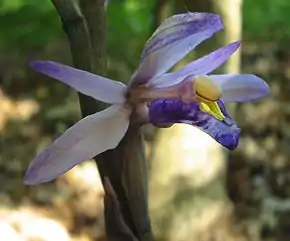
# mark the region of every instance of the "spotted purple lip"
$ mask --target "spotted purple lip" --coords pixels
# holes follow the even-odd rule
[[[180,123],[189,124],[197,127],[204,132],[210,136],[223,146],[233,151],[237,146],[239,141],[240,130],[232,119],[227,112],[224,103],[220,100],[217,102],[222,112],[226,118],[222,121],[217,119],[211,115],[200,110],[199,104],[198,102],[186,103],[178,99],[160,99],[152,102],[149,108],[149,122],[158,127],[162,127],[171,125],[175,123]]]

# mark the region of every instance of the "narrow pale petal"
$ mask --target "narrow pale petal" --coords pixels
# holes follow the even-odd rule
[[[186,55],[190,52],[199,44],[210,37],[215,33],[223,28],[219,15],[210,13],[188,13],[176,15],[168,19],[159,27],[146,44],[143,52],[140,65],[132,78],[133,84],[138,83],[146,83],[150,78],[162,75]]]
[[[25,178],[25,184],[30,185],[34,185],[50,181],[87,159],[91,158],[107,150],[115,148],[119,143],[125,134],[129,124],[129,110],[126,110],[123,106],[113,105],[105,110],[86,117],[70,128],[49,146],[41,152],[29,166]]]
[[[240,41],[238,41],[222,47],[209,54],[194,61],[190,63],[184,67],[172,73],[166,74],[154,79],[150,80],[148,84],[154,88],[163,88],[171,86],[178,84],[184,80],[187,76],[194,75],[205,75],[211,72],[227,61],[232,54],[238,49],[240,45]]]
[[[221,99],[225,102],[243,102],[256,100],[261,98],[269,94],[270,89],[267,83],[262,79],[254,75],[250,74],[226,74],[224,75],[208,75],[212,80],[221,87],[222,91],[222,97]]]
[[[112,104],[119,104],[125,102],[125,97],[126,87],[123,83],[116,81],[97,75],[78,69],[73,68],[62,64],[50,61],[35,61],[30,63],[31,68],[52,78],[54,78],[82,93],[82,94],[90,96],[100,101]]]
[[[178,99],[158,99],[160,100],[153,101],[149,107],[149,122],[156,126],[161,127],[166,127],[170,126],[175,123],[180,123],[189,124],[198,128],[210,136],[222,145],[227,148],[231,150],[235,149],[237,147],[239,140],[240,130],[235,123],[230,117],[226,111],[224,104],[220,101],[217,102],[221,110],[225,117],[225,120],[219,120],[215,118],[211,115],[202,111],[198,102],[185,103]]]

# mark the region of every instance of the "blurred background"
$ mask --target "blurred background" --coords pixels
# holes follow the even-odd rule
[[[150,207],[153,229],[158,241],[290,241],[290,64],[290,0],[111,0],[107,8],[108,22],[107,29],[108,49],[108,77],[127,82],[138,64],[143,45],[151,34],[165,18],[176,13],[191,11],[214,12],[221,14],[226,28],[211,39],[205,42],[175,68],[179,67],[196,58],[232,41],[243,39],[242,47],[219,72],[240,72],[257,74],[268,82],[272,91],[272,95],[258,102],[229,106],[230,111],[242,130],[240,145],[233,153],[223,149],[207,136],[191,126],[177,124],[168,129],[157,130],[150,125],[143,128],[150,171]],[[71,89],[58,82],[31,71],[27,66],[28,60],[45,59],[71,64],[71,57],[67,40],[62,30],[60,20],[50,0],[0,0],[0,167],[0,240],[7,241],[105,241],[103,217],[103,190],[94,161],[88,161],[70,171],[54,182],[34,187],[23,186],[23,177],[25,169],[36,153],[80,118],[77,94]]]

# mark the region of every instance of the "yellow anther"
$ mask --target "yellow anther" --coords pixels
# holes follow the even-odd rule
[[[214,101],[215,101],[221,98],[222,94],[222,91],[220,87],[216,84],[207,76],[199,76],[195,78],[194,86],[196,94],[201,97],[202,97],[207,100]]]
[[[201,97],[197,97],[194,99],[200,103],[200,110],[213,116],[214,117],[219,120],[224,120],[225,118],[225,117],[220,108],[217,102],[215,101],[210,101],[205,99]]]

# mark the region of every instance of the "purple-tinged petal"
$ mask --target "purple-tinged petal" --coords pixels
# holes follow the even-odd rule
[[[132,78],[133,84],[143,84],[153,77],[159,76],[163,74],[186,55],[190,52],[199,44],[203,41],[209,38],[216,32],[223,28],[219,15],[210,13],[187,13],[173,16],[167,19],[155,32],[147,42],[144,49],[139,67]]]
[[[90,96],[100,101],[112,104],[119,104],[124,103],[125,99],[126,86],[123,83],[116,81],[97,75],[78,69],[74,68],[58,63],[50,61],[34,61],[30,63],[31,68],[52,78],[54,78],[82,93],[82,94]]]
[[[222,47],[207,55],[196,60],[195,60],[184,67],[174,72],[163,75],[157,78],[151,79],[148,84],[154,88],[162,88],[172,86],[178,84],[184,80],[187,76],[192,75],[205,75],[211,72],[227,61],[232,54],[238,49],[240,45],[240,41],[238,41]]]
[[[254,75],[250,74],[226,74],[224,75],[208,75],[212,80],[221,87],[222,91],[222,97],[221,99],[225,102],[243,102],[256,100],[262,98],[270,93],[270,89],[267,83],[262,79]]]
[[[41,152],[29,166],[25,176],[25,184],[30,185],[34,185],[50,181],[84,161],[93,157],[107,150],[115,148],[119,143],[125,134],[129,124],[129,111],[122,106],[114,105],[105,110],[86,117],[67,130],[49,146]]]
[[[175,123],[183,123],[192,125],[199,128],[201,130],[206,133],[222,145],[227,148],[231,150],[235,149],[237,147],[239,140],[240,130],[235,123],[230,117],[226,111],[224,104],[220,101],[217,102],[226,118],[222,121],[218,120],[209,114],[201,111],[198,102],[185,103],[178,99],[158,99],[160,100],[153,101],[149,107],[149,122],[156,126],[160,127],[169,126]]]

